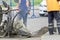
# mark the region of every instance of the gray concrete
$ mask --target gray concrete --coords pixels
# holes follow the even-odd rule
[[[36,30],[37,31],[44,27],[48,25],[48,22],[47,17],[39,17],[41,18],[29,19],[28,20],[27,27],[28,29],[33,35],[36,34]]]

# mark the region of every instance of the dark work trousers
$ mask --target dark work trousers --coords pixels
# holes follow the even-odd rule
[[[52,34],[54,29],[54,21],[53,23],[54,17],[56,19],[57,23],[58,32],[60,33],[60,13],[57,11],[51,11],[49,12],[48,13],[48,29],[50,34]]]

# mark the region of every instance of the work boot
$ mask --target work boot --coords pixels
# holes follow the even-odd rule
[[[53,32],[53,28],[48,28],[50,36],[51,35],[55,34]]]

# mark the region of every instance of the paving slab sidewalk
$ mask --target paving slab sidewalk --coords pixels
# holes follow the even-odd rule
[[[49,35],[48,31],[47,33],[42,36],[41,39],[42,40],[60,40],[60,34],[59,36],[58,32],[54,33],[53,35]]]

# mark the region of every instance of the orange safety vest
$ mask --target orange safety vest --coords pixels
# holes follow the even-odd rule
[[[48,11],[59,11],[59,4],[57,0],[46,0],[47,8]]]

